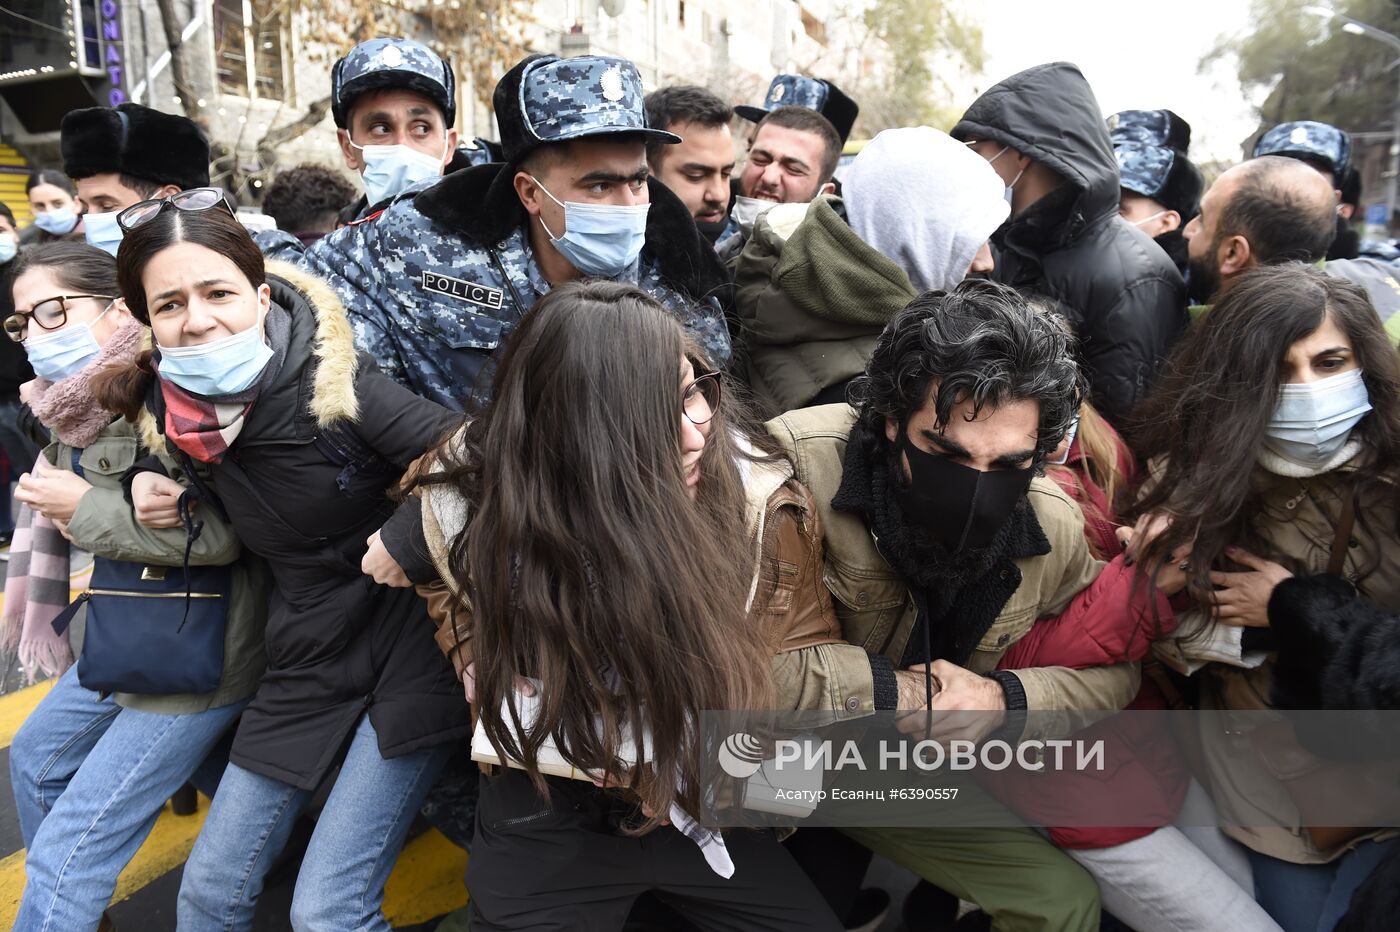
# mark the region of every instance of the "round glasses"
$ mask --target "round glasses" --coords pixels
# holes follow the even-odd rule
[[[68,312],[66,302],[83,299],[115,300],[115,296],[107,295],[84,294],[80,295],[60,295],[36,303],[29,312],[17,312],[4,319],[3,327],[7,336],[14,342],[21,342],[26,339],[28,322],[31,320],[44,330],[50,331],[59,329],[66,324]]]
[[[720,405],[721,385],[719,372],[712,372],[700,376],[687,386],[683,393],[682,403],[684,416],[693,424],[699,426],[709,422]]]
[[[116,217],[116,222],[123,231],[130,232],[160,214],[168,205],[187,212],[201,212],[222,205],[233,216],[238,216],[227,200],[224,190],[216,187],[200,187],[179,192],[166,198],[152,199],[139,202],[119,212]]]

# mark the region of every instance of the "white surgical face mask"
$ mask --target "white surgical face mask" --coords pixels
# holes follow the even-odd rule
[[[85,215],[85,239],[91,245],[116,257],[124,233],[116,219],[118,211],[98,213],[89,213]]]
[[[374,145],[360,146],[350,141],[351,147],[361,150],[363,163],[362,176],[369,204],[374,205],[394,196],[424,180],[441,176],[447,154],[445,137],[443,153],[437,157],[419,151],[406,145]]]
[[[586,275],[614,279],[636,262],[645,243],[646,225],[650,204],[628,205],[589,204],[571,201],[561,202],[536,179],[530,176],[543,193],[565,210],[565,231],[557,238],[540,215],[540,221],[556,250],[577,269]]]
[[[46,332],[31,321],[28,326],[30,335],[22,343],[35,374],[52,382],[58,382],[83,370],[100,353],[101,347],[91,328],[113,307],[110,303],[96,318],[86,323],[71,323],[56,331]]]
[[[1165,209],[1136,221],[1130,221],[1132,226],[1139,227],[1165,215],[1168,211]]]
[[[217,340],[185,347],[160,345],[159,377],[193,393],[207,397],[220,397],[242,392],[258,380],[275,351],[265,341],[261,316],[248,329]]]
[[[1281,385],[1275,411],[1266,428],[1265,447],[1284,459],[1306,467],[1324,466],[1346,443],[1353,428],[1365,414],[1372,410],[1367,389],[1360,368],[1311,383]]]
[[[1024,173],[1024,169],[1021,169],[1009,184],[1005,185],[1004,197],[1007,203],[1011,205],[1014,195],[1014,187]],[[989,165],[994,163],[1004,154],[1009,150],[1010,146],[1004,146],[1001,150],[988,161]]]
[[[731,214],[733,218],[745,235],[750,235],[754,226],[761,215],[773,207],[777,206],[776,202],[769,200],[737,196]]]

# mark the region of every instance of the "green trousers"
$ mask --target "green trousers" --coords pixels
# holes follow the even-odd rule
[[[1086,871],[1043,837],[1028,828],[997,827],[847,828],[843,832],[871,851],[905,868],[963,900],[975,903],[991,916],[993,929],[1003,932],[1095,932],[1099,927],[1099,895],[1094,881]]]

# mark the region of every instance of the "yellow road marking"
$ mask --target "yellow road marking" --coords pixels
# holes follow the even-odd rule
[[[54,680],[47,680],[17,691],[0,696],[0,748],[8,748],[15,734],[27,717],[52,688]]]
[[[404,846],[386,885],[383,912],[391,924],[397,927],[423,923],[465,906],[469,898],[463,881],[468,855],[434,828]]]
[[[161,813],[150,835],[119,877],[113,902],[125,900],[153,881],[177,867],[186,860],[207,814],[209,801],[201,795],[197,812],[189,816],[176,816],[167,808]],[[25,883],[24,853],[22,849],[0,860],[0,928],[12,928]]]

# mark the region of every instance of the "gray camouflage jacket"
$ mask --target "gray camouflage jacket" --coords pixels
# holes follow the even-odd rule
[[[491,357],[521,318],[549,288],[531,252],[525,224],[526,214],[515,193],[511,168],[495,163],[455,172],[433,186],[314,243],[299,263],[334,286],[353,325],[357,347],[373,356],[386,374],[420,395],[458,410],[477,408],[490,398]],[[635,283],[672,311],[717,365],[727,364],[732,349],[725,314],[731,288],[726,273],[679,198],[653,178],[645,246],[639,259],[617,279]]]

